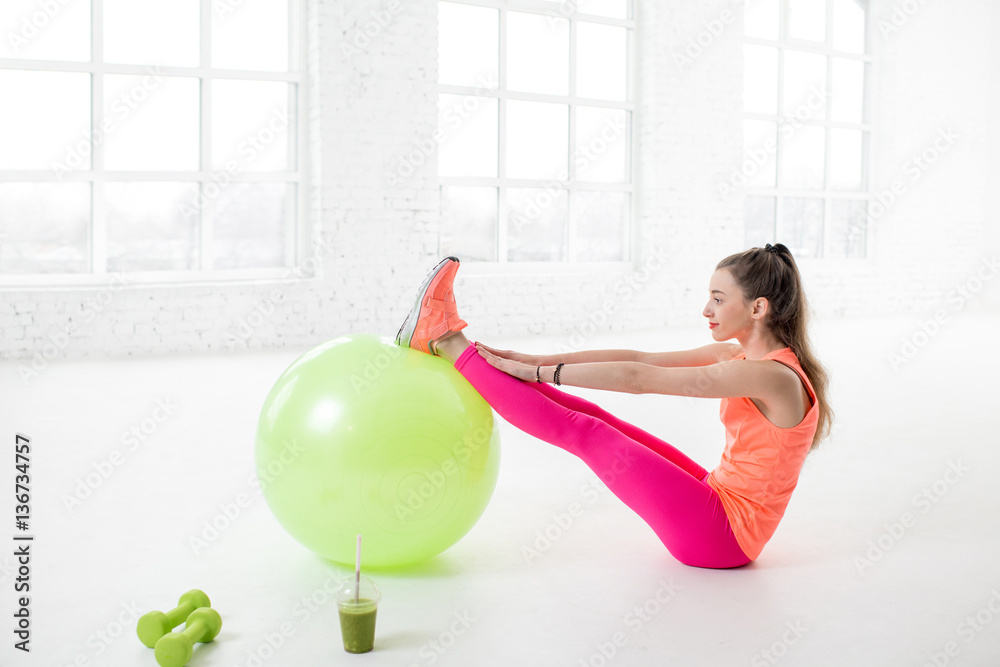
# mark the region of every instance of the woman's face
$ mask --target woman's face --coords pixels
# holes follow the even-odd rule
[[[708,319],[713,339],[717,341],[726,341],[738,336],[741,332],[749,332],[753,325],[752,317],[753,305],[745,302],[743,293],[736,283],[731,273],[726,269],[717,269],[711,277],[709,287],[709,300],[702,314]]]

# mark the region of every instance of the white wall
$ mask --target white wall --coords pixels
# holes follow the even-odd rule
[[[436,130],[436,0],[311,0],[313,108],[310,123],[320,148],[311,160],[316,207],[309,228],[319,266],[317,278],[218,285],[116,285],[111,288],[0,289],[0,354],[40,366],[60,356],[233,349],[283,345],[308,346],[349,331],[394,334],[423,275],[438,260],[439,201],[434,154],[409,177],[393,187],[386,176]],[[633,270],[618,272],[462,272],[456,286],[462,312],[474,336],[535,332],[564,333],[567,346],[586,345],[590,331],[699,323],[708,277],[719,258],[743,248],[741,197],[721,198],[717,186],[741,160],[742,1],[637,0],[637,161],[636,250]],[[985,0],[927,3],[875,0],[875,18],[892,21],[894,5],[914,5],[913,15],[897,9],[898,30],[873,36],[879,71],[873,102],[877,135],[872,180],[876,192],[907,176],[902,164],[912,155],[932,146],[937,131],[950,127],[960,137],[872,226],[872,258],[862,262],[801,264],[815,312],[833,316],[927,311],[929,300],[945,304],[948,293],[979,270],[988,235],[996,242],[994,195],[998,131],[987,121],[998,116],[998,55],[990,39],[998,25],[996,3]],[[685,51],[700,38],[702,50]],[[979,297],[996,287],[988,282]]]

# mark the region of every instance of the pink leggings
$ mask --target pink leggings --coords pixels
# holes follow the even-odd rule
[[[708,472],[674,447],[650,434],[615,417],[594,404],[545,384],[521,381],[495,368],[479,355],[474,345],[470,345],[456,361],[455,366],[492,407],[507,421],[527,433],[574,454],[590,467],[613,493],[645,521],[677,560],[687,565],[710,568],[728,568],[741,566],[750,562],[737,543],[718,495],[706,482]]]

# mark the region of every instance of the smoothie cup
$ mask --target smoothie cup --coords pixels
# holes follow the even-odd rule
[[[341,582],[337,590],[336,597],[339,614],[344,650],[350,653],[364,653],[373,650],[377,609],[381,595],[374,582],[364,576],[360,576],[360,587],[354,576]]]

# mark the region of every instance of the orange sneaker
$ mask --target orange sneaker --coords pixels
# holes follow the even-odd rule
[[[419,288],[415,304],[397,334],[396,345],[405,346],[431,354],[436,354],[433,344],[451,333],[461,331],[468,324],[457,315],[457,305],[454,297],[453,282],[460,263],[458,258],[449,256],[433,268]]]

